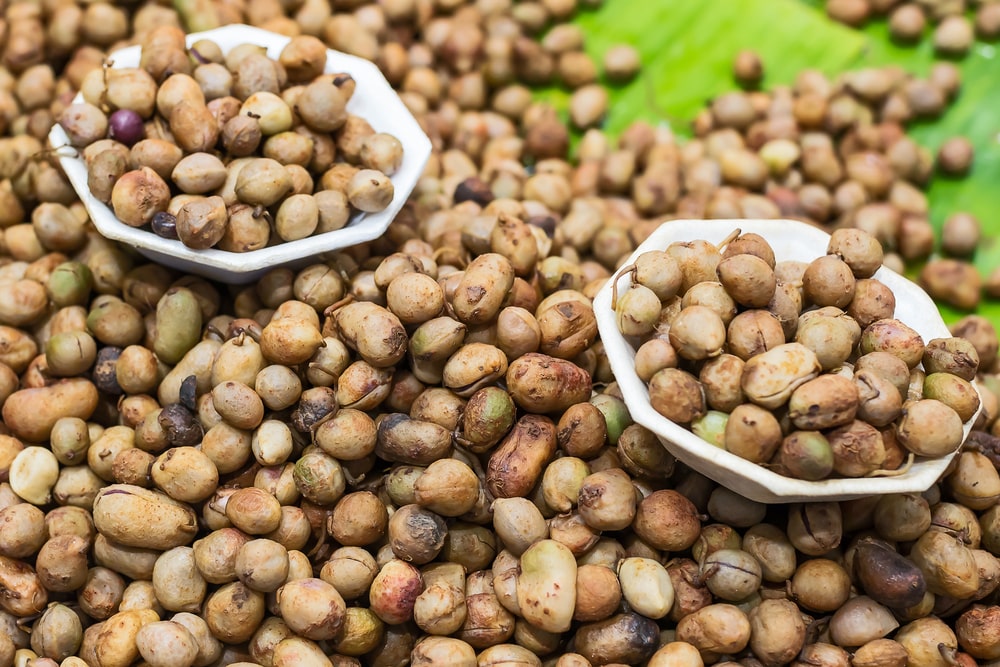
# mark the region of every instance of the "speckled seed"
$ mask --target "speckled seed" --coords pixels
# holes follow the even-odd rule
[[[129,485],[113,485],[102,488],[94,501],[93,512],[95,525],[100,532],[120,545],[158,549],[167,549],[187,544],[193,539],[197,531],[197,522],[193,511],[186,505],[173,500],[166,495]]]
[[[222,197],[215,196],[204,198],[199,198],[182,206],[176,216],[176,232],[179,239],[188,247],[198,249],[205,249],[214,246],[222,239],[226,232],[228,220],[228,212]]]
[[[147,166],[139,169],[127,172],[116,181],[111,193],[111,205],[117,218],[129,226],[139,227],[150,222],[155,214],[166,210],[170,195],[169,187],[159,175]]]
[[[394,186],[389,177],[379,171],[371,169],[364,169],[358,171],[351,179],[347,185],[346,194],[352,206],[364,212],[372,213],[384,210],[394,198]]]
[[[392,176],[400,167],[403,159],[403,150],[402,145],[396,137],[386,133],[376,133],[365,138],[362,143],[360,154],[361,164],[367,168],[377,170],[388,176]]]
[[[901,359],[912,369],[922,360],[924,349],[924,344],[921,335],[901,321],[894,319],[886,319],[874,322],[863,331],[859,346],[860,353],[864,355],[876,351],[888,352]]]
[[[716,266],[719,279],[730,295],[738,303],[749,308],[763,308],[768,304],[773,296],[777,283],[772,267],[764,260],[752,254],[739,254],[726,257]]]
[[[399,559],[391,559],[380,570],[372,582],[369,594],[372,611],[384,622],[391,624],[398,624],[411,620],[416,599],[423,591],[424,585],[420,572],[413,566]]]
[[[576,599],[576,582],[577,568],[576,559],[567,547],[553,540],[543,540],[534,544],[521,556],[517,590],[518,604],[527,621],[548,632],[565,632],[571,626]]]
[[[711,604],[682,618],[677,627],[677,639],[691,644],[700,650],[713,653],[731,654],[742,650],[749,643],[751,628],[748,618],[738,606],[727,604]]]
[[[386,291],[387,307],[405,324],[420,324],[437,316],[445,306],[444,293],[439,283],[428,275],[419,273],[408,273],[396,277],[390,283]]]

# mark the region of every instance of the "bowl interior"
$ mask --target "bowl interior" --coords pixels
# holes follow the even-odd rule
[[[276,244],[256,251],[236,253],[216,249],[194,250],[176,240],[164,239],[147,230],[130,227],[117,219],[109,207],[92,196],[87,185],[87,174],[82,155],[68,146],[68,136],[57,123],[49,135],[50,144],[59,150],[61,165],[97,228],[104,236],[130,246],[147,256],[174,268],[229,282],[243,283],[253,281],[272,268],[288,265],[301,265],[320,255],[377,238],[385,231],[414,188],[430,156],[432,144],[373,62],[328,49],[325,73],[348,72],[358,82],[356,91],[347,105],[348,111],[366,119],[377,132],[388,132],[396,136],[403,145],[404,154],[401,166],[391,177],[395,194],[387,208],[377,213],[356,213],[344,228],[294,241]],[[214,40],[225,53],[239,44],[251,43],[266,47],[268,56],[276,59],[291,38],[244,25],[230,25],[218,29],[187,35],[188,46],[201,39]],[[142,47],[133,46],[111,53],[112,67],[138,67]],[[80,93],[73,102],[83,101]]]
[[[622,294],[631,284],[626,277],[614,284],[610,280],[595,298],[594,309],[611,368],[634,420],[656,434],[671,453],[690,467],[746,497],[763,502],[788,502],[853,499],[874,494],[921,492],[930,487],[944,471],[954,454],[936,459],[917,459],[908,472],[894,477],[840,478],[812,482],[785,477],[712,445],[656,412],[650,404],[647,386],[634,372],[635,351],[618,330],[615,314],[611,307],[612,288]],[[720,243],[735,229],[759,234],[769,242],[778,261],[791,260],[810,261],[825,254],[830,237],[826,232],[805,223],[787,220],[677,220],[664,223],[639,246],[624,265],[631,264],[644,251],[665,249],[672,242],[700,239]],[[925,343],[934,338],[949,337],[950,333],[929,296],[914,283],[883,266],[874,276],[894,292],[897,301],[895,317],[919,332]],[[979,412],[963,426],[966,438]]]

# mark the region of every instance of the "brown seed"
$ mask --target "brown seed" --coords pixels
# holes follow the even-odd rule
[[[736,56],[733,62],[733,75],[737,82],[743,87],[747,89],[752,89],[758,87],[764,75],[764,69],[763,64],[759,56],[756,52],[749,50],[742,50]]]
[[[574,612],[574,620],[582,622],[589,622],[600,621],[610,617],[619,608],[621,601],[621,588],[617,577],[612,569],[597,565],[586,564],[577,568],[577,594]]]
[[[958,260],[946,259],[936,259],[928,262],[920,272],[920,285],[935,299],[964,310],[974,310],[979,303],[982,280],[976,268],[970,264]]]
[[[762,463],[769,460],[780,445],[782,440],[781,427],[776,419],[769,411],[752,404],[743,404],[735,408],[726,422],[724,440],[725,448],[738,456],[756,463]],[[808,383],[802,387],[807,387]]]
[[[540,479],[546,465],[555,452],[557,444],[555,424],[548,418],[538,415],[528,414],[518,421],[500,444],[491,454],[487,467],[486,486],[496,498],[526,496]]]
[[[618,45],[611,48],[605,53],[603,62],[605,74],[611,81],[618,83],[624,83],[632,79],[640,69],[641,64],[640,55],[637,50],[628,45]]]
[[[292,38],[282,50],[279,56],[278,61],[288,74],[289,80],[293,82],[299,82],[310,81],[321,74],[326,63],[327,56],[326,47],[319,39],[310,35],[301,35]]]
[[[207,107],[203,103],[199,104],[197,100],[191,100],[185,99],[174,106],[170,113],[169,119],[171,132],[177,144],[188,153],[205,152],[212,150],[219,136],[219,125]]]
[[[116,216],[124,223],[134,227],[140,227],[150,222],[155,214],[166,210],[170,196],[169,187],[159,175],[147,166],[124,174],[116,181],[111,194],[111,204]]]
[[[856,283],[852,270],[842,259],[833,255],[827,255],[812,261],[803,275],[803,285],[807,299],[818,306],[834,306],[840,308],[846,307],[851,301],[854,295]]]
[[[922,36],[926,23],[926,18],[918,3],[904,3],[892,11],[889,20],[890,33],[893,39],[903,42],[910,42],[918,40]]]
[[[649,495],[639,503],[632,527],[636,534],[653,547],[666,551],[682,551],[690,547],[700,535],[701,526],[697,510],[692,502],[676,491],[670,490],[659,490]]]
[[[223,198],[218,196],[213,196],[207,198],[199,199],[186,204],[180,209],[176,219],[177,236],[186,246],[197,249],[210,248],[220,241],[225,234],[228,221],[228,213]]]
[[[974,40],[973,29],[971,23],[966,17],[958,15],[945,17],[934,30],[933,41],[935,50],[941,55],[956,56],[961,56],[967,53]]]
[[[508,389],[517,404],[526,410],[542,414],[562,411],[577,403],[587,400],[591,392],[591,382],[589,373],[573,363],[538,353],[530,353],[522,356],[512,362],[507,369],[506,378]]]

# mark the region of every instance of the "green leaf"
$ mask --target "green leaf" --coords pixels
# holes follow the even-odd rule
[[[929,38],[912,48],[891,43],[885,20],[875,20],[859,32],[826,19],[821,0],[656,0],[611,0],[595,11],[580,13],[574,21],[587,33],[587,52],[599,64],[607,48],[623,42],[637,47],[642,55],[643,68],[638,78],[626,86],[612,87],[609,113],[603,129],[615,136],[633,121],[668,122],[678,134],[689,134],[688,123],[710,98],[735,88],[730,69],[733,57],[742,49],[750,48],[760,54],[765,66],[765,87],[791,83],[799,71],[810,67],[831,74],[862,67],[895,64],[923,76],[936,60]],[[993,214],[1000,200],[1000,87],[997,83],[1000,67],[993,46],[978,42],[970,55],[958,63],[964,81],[959,99],[940,120],[911,127],[911,136],[934,152],[949,136],[966,135],[977,149],[972,174],[966,179],[935,178],[928,191],[932,221],[938,230],[949,214],[964,210],[978,216],[984,227],[984,240],[973,261],[984,276],[1000,264],[1000,218]],[[566,90],[554,87],[538,91],[538,96],[565,111],[570,96]],[[979,312],[1000,326],[1000,302],[990,301],[981,304]],[[943,306],[942,311],[948,322],[964,314]]]
[[[629,44],[641,51],[643,68],[638,78],[628,85],[611,88],[610,111],[603,129],[615,136],[635,120],[669,121],[678,133],[686,134],[688,121],[712,98],[735,87],[731,75],[732,60],[741,49],[752,48],[760,54],[766,66],[766,84],[791,81],[802,68],[811,67],[830,73],[842,70],[861,56],[865,41],[861,34],[827,20],[821,13],[795,0],[716,0],[712,2],[693,2],[689,0],[610,0],[596,11],[580,13],[575,21],[586,33],[586,51],[599,64],[605,51],[616,44]],[[570,94],[562,89],[550,88],[538,92],[538,96],[565,110]]]

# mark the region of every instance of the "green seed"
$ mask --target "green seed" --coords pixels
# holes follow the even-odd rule
[[[47,292],[54,305],[58,307],[63,307],[71,305],[82,305],[86,303],[93,285],[93,277],[89,268],[84,263],[72,261],[58,265],[53,271],[46,285]]]
[[[719,411],[713,410],[709,410],[702,416],[692,421],[691,428],[695,435],[709,443],[721,449],[724,449],[724,439],[726,426],[729,418],[729,414]]]
[[[168,364],[177,364],[190,349],[196,345],[200,339],[202,326],[202,313],[198,301],[193,292],[185,288],[176,288],[169,291],[158,301],[156,315],[156,336],[154,342],[154,351],[160,360]]]

